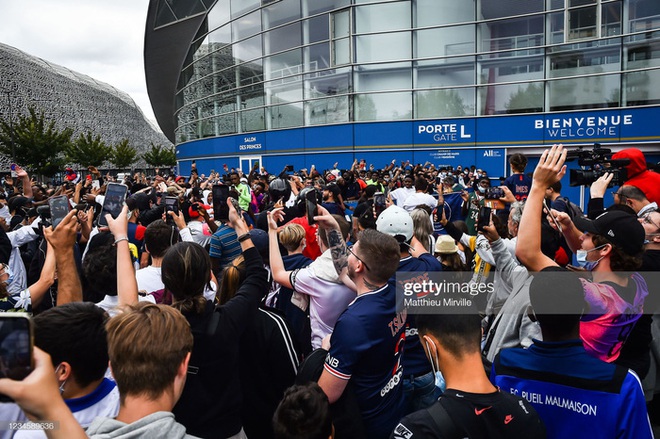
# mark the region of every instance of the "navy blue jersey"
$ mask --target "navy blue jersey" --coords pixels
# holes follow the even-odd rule
[[[517,201],[522,201],[526,200],[530,190],[532,183],[532,178],[523,174],[513,174],[503,181],[503,185],[508,187],[510,189]]]
[[[652,434],[641,384],[638,377],[631,371],[624,367],[602,361],[588,354],[580,339],[563,342],[541,342],[536,340],[528,349],[515,348],[502,350],[495,359],[490,380],[503,390],[525,398],[532,404],[545,424],[549,438],[564,438],[568,437],[583,438],[651,438]]]
[[[416,325],[414,315],[408,315],[406,321],[406,348],[404,353],[402,363],[404,367],[404,372],[406,376],[411,375],[417,376],[431,371],[431,367],[419,339]],[[435,257],[428,253],[424,253],[417,258],[410,256],[405,258],[400,261],[397,273],[406,272],[416,272],[418,273],[442,271],[442,265]],[[396,273],[389,281],[390,285],[395,288],[397,277]],[[397,280],[404,281],[402,278]]]
[[[336,323],[331,339],[331,347],[324,366],[327,371],[338,378],[351,381],[360,409],[368,438],[388,437],[403,414],[404,405],[403,390],[401,383],[402,377],[401,355],[405,339],[405,313],[396,314],[395,297],[395,289],[389,284],[377,290],[359,295],[340,316]]]

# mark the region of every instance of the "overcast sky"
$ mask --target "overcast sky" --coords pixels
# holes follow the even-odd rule
[[[103,81],[130,95],[150,120],[155,121],[146,89],[143,56],[145,22],[149,0],[0,0],[0,42],[14,47],[27,53]]]

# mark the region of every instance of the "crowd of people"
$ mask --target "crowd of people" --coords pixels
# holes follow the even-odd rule
[[[613,204],[604,201],[614,175],[606,172],[592,183],[586,214],[561,194],[567,150],[557,144],[543,153],[535,170],[527,170],[527,158],[518,152],[509,156],[510,177],[493,179],[475,166],[451,167],[393,161],[380,170],[358,159],[348,168],[286,170],[272,174],[256,165],[248,174],[230,168],[201,174],[194,164],[189,177],[164,173],[104,176],[93,166],[83,175],[67,170],[65,183],[57,187],[37,183],[19,166],[15,177],[5,176],[0,201],[0,311],[31,315],[34,334],[34,369],[24,380],[0,379],[0,394],[14,401],[0,403],[1,437],[25,437],[380,438],[653,437],[647,406],[655,390],[655,359],[651,352],[657,300],[653,273],[660,271],[660,175],[647,169],[642,152],[631,148],[616,154],[629,160],[627,181],[613,192]],[[401,300],[400,286],[439,278],[465,281],[476,293],[460,312],[419,310]],[[127,196],[118,215],[106,214],[100,227],[106,190],[112,182],[125,185]],[[54,213],[52,199],[64,196],[69,205],[65,216]],[[0,359],[11,355],[15,340],[0,340]],[[452,210],[447,200],[450,196],[460,204]]]

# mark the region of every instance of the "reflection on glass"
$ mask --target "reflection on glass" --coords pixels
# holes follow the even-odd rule
[[[342,39],[333,40],[332,52],[333,60],[332,64],[336,66],[336,65],[340,65],[347,64],[351,62],[350,51],[350,38],[344,38]]]
[[[453,58],[419,61],[415,63],[417,69],[416,80],[414,87],[417,89],[439,87],[470,85],[475,84],[475,56],[469,57]]]
[[[411,65],[408,61],[403,63],[398,63],[382,64],[363,66],[356,70],[354,79],[355,91],[359,92],[376,91],[395,90],[408,89],[412,88],[412,76]]]
[[[625,67],[626,70],[638,69],[650,67],[656,67],[660,66],[660,38],[656,41],[638,41],[634,44],[627,44],[628,48],[628,52],[627,61]],[[630,43],[637,38],[634,36],[626,38],[626,43]]]
[[[300,4],[300,0],[279,0],[262,9],[263,16],[264,30],[272,28],[298,19],[301,17]]]
[[[253,37],[234,44],[233,49],[234,64],[240,64],[240,63],[262,57],[262,44],[261,35],[257,35]]]
[[[268,66],[267,79],[283,78],[294,75],[300,75],[302,72],[302,49],[296,49],[291,51],[282,53],[269,57],[266,64]],[[301,78],[297,77],[298,78],[293,80],[298,80]]]
[[[265,33],[264,41],[266,49],[267,49],[266,54],[271,54],[299,46],[302,44],[301,23],[297,22],[292,24],[275,29]]]
[[[504,4],[499,0],[482,0],[480,3],[481,9],[478,15],[478,19],[494,19],[520,15],[544,11],[544,4],[546,0],[529,0],[508,2]]]
[[[337,96],[324,99],[319,99],[305,102],[305,125],[313,125],[349,122],[349,96]]]
[[[324,12],[333,10],[338,9],[342,7],[348,6],[351,2],[350,0],[302,0],[303,5],[303,11],[307,11],[306,16],[310,16],[318,14]]]
[[[475,17],[475,1],[452,1],[446,2],[435,0],[416,0],[415,19],[416,27],[423,27],[437,25],[474,21]]]
[[[480,115],[512,114],[519,113],[527,113],[542,112],[544,105],[544,96],[543,83],[532,83],[510,84],[493,86],[479,87],[479,93]]]
[[[330,28],[328,15],[322,15],[303,21],[303,33],[308,40],[303,42],[307,44],[321,41],[325,41],[329,39]]]
[[[349,93],[351,89],[350,84],[350,69],[336,69],[338,70],[323,72],[323,75],[306,75],[305,99],[314,99],[322,97],[332,96]]]
[[[242,128],[241,132],[245,132],[256,131],[265,129],[265,125],[264,110],[263,108],[253,110],[245,111],[240,112],[241,128]]]
[[[218,0],[213,7],[209,12],[207,16],[208,22],[208,27],[210,31],[218,27],[229,23],[230,19],[230,11],[229,0]]]
[[[236,18],[251,10],[257,9],[260,5],[260,0],[231,0],[231,15],[232,19]]]
[[[260,11],[255,11],[233,22],[232,23],[232,29],[233,41],[237,41],[259,33],[261,30],[261,16]]]
[[[496,53],[489,56],[493,57],[525,56],[533,54],[543,54],[543,50],[537,46],[542,46],[544,41],[544,16],[540,15],[532,16],[486,23],[480,24],[481,44],[480,51],[486,52],[497,51],[511,51],[498,54]]]
[[[624,74],[625,94],[626,101],[623,106],[656,105],[660,104],[660,87],[657,86],[660,80],[660,71],[656,70],[647,70],[649,71],[633,72]]]
[[[303,126],[303,106],[302,102],[285,105],[281,105],[268,108],[267,114],[270,113],[270,128],[273,129]]]
[[[303,49],[305,54],[305,71],[313,71],[330,67],[330,44],[326,42],[310,46]]]
[[[452,56],[464,54],[471,54],[475,52],[475,25],[467,25],[465,26],[459,26],[424,30],[416,31],[416,38],[415,57],[419,58],[445,56]]]
[[[356,39],[356,62],[360,63],[369,62],[404,60],[411,58],[411,32],[398,32],[394,33],[358,36]]]
[[[415,92],[415,118],[455,117],[468,116],[474,116],[475,103],[474,105],[475,93],[474,88],[458,88],[456,89],[426,90]]]
[[[543,79],[544,75],[544,57],[540,56],[526,57],[513,57],[506,59],[491,59],[487,56],[485,57],[479,57],[481,69],[478,76],[481,84],[490,84],[514,81]]]
[[[303,93],[302,90],[302,85],[301,76],[296,77],[289,77],[282,80],[278,80],[265,83],[264,86],[267,95],[269,95],[271,100],[270,104],[277,104],[301,101]]]
[[[355,96],[355,121],[361,121],[390,120],[406,120],[412,118],[412,96],[410,92],[398,92],[396,93],[364,94],[359,94]]]
[[[231,43],[231,25],[227,24],[209,34],[208,39],[209,43],[212,47],[209,48],[209,51],[215,50],[223,46]]]
[[[620,77],[617,73],[616,75],[608,75],[578,78],[573,78],[547,82],[550,111],[557,111],[583,109],[598,108],[605,108],[618,106],[620,99]]]
[[[388,4],[377,4],[357,7],[355,11],[356,33],[390,31],[410,28],[410,22],[411,6],[409,2],[399,2]]]
[[[592,42],[578,43],[554,47],[550,56],[550,69],[549,76],[550,78],[598,73],[616,71],[620,70],[621,66],[620,47],[621,41],[619,37],[606,40]]]

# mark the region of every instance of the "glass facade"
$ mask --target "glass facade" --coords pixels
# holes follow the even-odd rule
[[[660,104],[660,90],[652,85],[660,79],[660,0],[409,0],[387,1],[355,0],[254,0],[182,1],[170,0],[159,3],[157,25],[164,26],[195,14],[207,14],[189,50],[178,81],[175,104],[176,143],[218,136],[287,128],[356,122],[430,119],[642,106]]]

